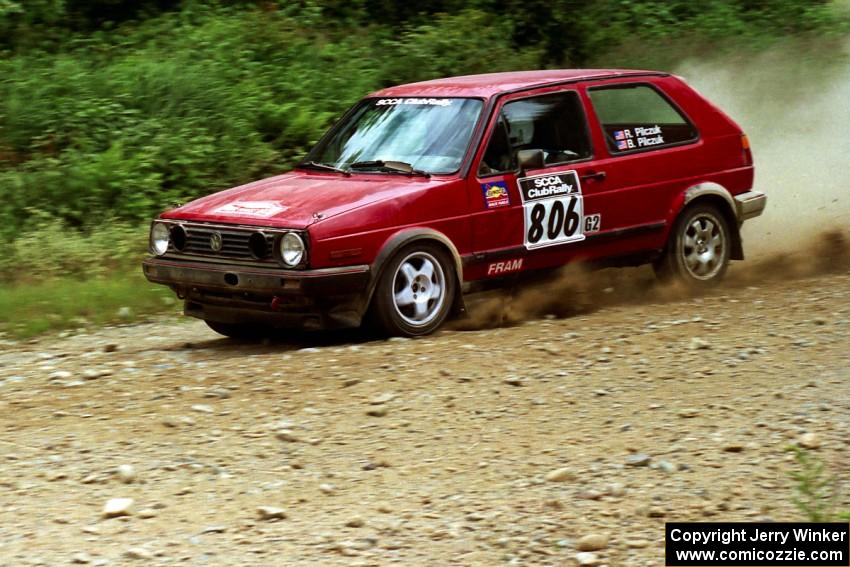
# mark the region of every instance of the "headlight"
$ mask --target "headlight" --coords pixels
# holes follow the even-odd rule
[[[151,252],[159,256],[165,254],[168,248],[170,235],[168,225],[161,223],[154,223],[151,230],[150,237],[150,246]]]
[[[281,238],[280,245],[280,256],[284,264],[290,267],[294,267],[301,263],[304,257],[305,251],[305,246],[301,237],[294,232],[288,232]]]

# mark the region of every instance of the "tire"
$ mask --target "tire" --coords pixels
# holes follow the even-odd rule
[[[373,296],[371,308],[374,320],[382,330],[391,335],[411,337],[426,335],[437,329],[447,318],[452,308],[457,290],[457,280],[451,258],[440,246],[429,243],[417,243],[403,249],[395,255],[382,272]]]
[[[217,333],[232,339],[251,341],[259,340],[270,336],[270,329],[260,325],[255,325],[235,323],[226,323],[204,320],[208,327]]]
[[[693,288],[706,288],[715,286],[721,281],[729,266],[732,244],[732,229],[723,213],[715,205],[698,203],[685,209],[678,217],[669,238],[663,255],[655,265],[656,272],[661,280],[675,279]]]

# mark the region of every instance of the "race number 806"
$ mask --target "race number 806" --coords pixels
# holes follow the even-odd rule
[[[523,204],[524,214],[524,246],[529,249],[584,240],[583,221],[583,201],[578,177],[575,171],[563,171],[517,179]]]
[[[533,203],[530,208],[526,208],[526,242],[529,247],[540,246],[584,238],[581,232],[582,206],[582,196],[569,196],[562,198],[550,199]]]

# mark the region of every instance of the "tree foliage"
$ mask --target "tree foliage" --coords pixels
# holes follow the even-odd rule
[[[21,231],[51,219],[88,230],[107,217],[139,222],[176,202],[283,170],[296,161],[344,109],[366,93],[387,85],[448,75],[552,66],[582,66],[629,39],[654,42],[691,34],[714,38],[796,33],[834,25],[824,0],[708,0],[698,3],[682,0],[425,0],[419,3],[396,0],[182,0],[0,0],[0,239],[10,240]]]

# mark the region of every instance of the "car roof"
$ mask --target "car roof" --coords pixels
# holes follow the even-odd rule
[[[467,97],[481,97],[488,98],[506,92],[521,90],[553,84],[591,79],[610,78],[629,76],[666,75],[666,73],[655,71],[620,69],[564,69],[560,70],[543,70],[481,74],[451,77],[395,86],[374,92],[371,96],[378,97],[428,96]]]

